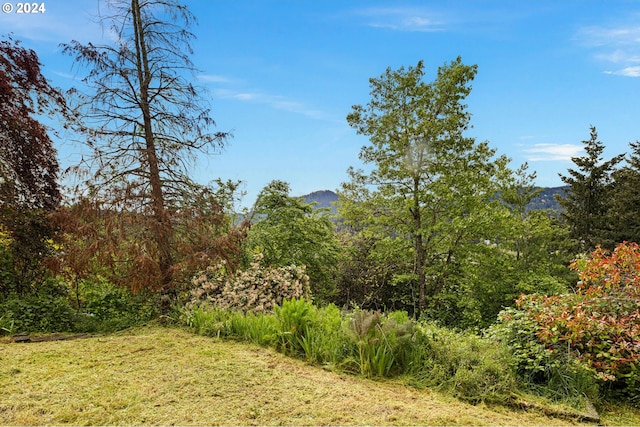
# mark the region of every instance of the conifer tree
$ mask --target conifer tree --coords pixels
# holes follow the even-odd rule
[[[609,199],[612,188],[612,174],[616,165],[623,160],[624,155],[618,155],[609,160],[604,161],[602,156],[605,146],[598,138],[596,127],[590,126],[590,139],[583,142],[586,156],[571,158],[577,168],[568,170],[569,176],[559,175],[562,180],[569,188],[564,197],[556,196],[557,200],[565,210],[562,217],[570,228],[570,237],[576,244],[576,249],[582,252],[591,251],[599,244],[605,247],[610,247],[615,243],[611,241],[611,226],[608,221]]]
[[[610,200],[611,205],[608,222],[612,225],[612,238],[617,244],[626,241],[640,243],[640,217],[637,212],[640,212],[640,140],[634,143],[629,143],[632,151],[626,165],[613,173],[613,189]]]

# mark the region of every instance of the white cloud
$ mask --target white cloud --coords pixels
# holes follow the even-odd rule
[[[635,64],[640,64],[640,24],[636,23],[605,27],[606,26],[593,26],[583,28],[577,32],[576,37],[580,44],[595,50],[594,58],[600,61],[612,64],[618,64],[624,67],[614,71],[603,71],[607,74],[618,75],[630,77],[640,77],[640,67]],[[633,18],[637,20],[639,16],[634,16]]]
[[[217,75],[202,74],[197,76],[197,79],[205,83],[231,83],[233,80],[225,76]]]
[[[522,150],[528,154],[528,161],[570,161],[572,157],[576,157],[583,149],[582,145],[568,144],[561,144],[539,143],[529,148]]]
[[[315,119],[324,120],[330,120],[329,115],[321,110],[311,108],[303,103],[278,95],[273,95],[262,92],[242,92],[225,89],[219,89],[213,91],[214,96],[225,99],[231,99],[243,102],[250,102],[265,105],[279,110],[291,112]]]
[[[640,43],[640,25],[631,24],[611,27],[601,27],[597,26],[585,27],[578,31],[578,37],[584,44],[592,46],[633,45]]]
[[[615,71],[605,71],[606,74],[621,75],[621,76],[632,77],[640,77],[640,66],[631,66]]]
[[[627,50],[621,49],[617,49],[613,51],[594,55],[596,56],[594,57],[599,60],[614,63],[626,63],[630,62],[635,63],[640,63],[640,52],[631,52]]]
[[[435,32],[444,30],[444,22],[433,13],[421,8],[404,8],[400,7],[396,8],[371,8],[361,9],[355,12],[355,14],[364,17],[366,25],[376,28],[381,28],[399,31],[416,32]]]

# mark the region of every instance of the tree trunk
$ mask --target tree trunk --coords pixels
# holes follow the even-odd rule
[[[171,269],[173,262],[171,254],[171,242],[172,228],[165,207],[165,203],[152,123],[149,102],[149,95],[148,90],[151,78],[148,60],[148,55],[140,7],[138,0],[132,0],[132,11],[136,45],[138,78],[140,85],[140,107],[143,114],[143,118],[145,145],[145,155],[149,169],[149,182],[151,189],[151,194],[153,217],[152,233],[158,250],[158,260],[163,289],[171,282]]]
[[[416,314],[416,318],[419,318],[426,308],[426,286],[425,263],[425,250],[423,242],[420,206],[419,193],[418,194],[420,181],[418,176],[414,176],[413,195],[413,205],[411,211],[414,222],[414,236],[413,234],[415,255],[414,264],[414,272],[418,277],[418,287],[419,291],[418,304],[418,309]]]

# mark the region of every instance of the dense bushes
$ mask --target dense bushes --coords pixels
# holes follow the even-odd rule
[[[76,313],[70,303],[64,287],[52,280],[45,280],[37,293],[28,294],[21,297],[14,294],[7,297],[4,301],[0,302],[0,335],[7,333],[30,332],[71,331],[75,329],[76,321]]]
[[[158,316],[158,299],[144,294],[134,295],[127,289],[114,285],[99,277],[92,280],[84,280],[71,292],[70,288],[65,282],[49,278],[44,281],[38,292],[20,296],[13,294],[0,301],[0,334],[39,332],[109,332],[119,330],[145,322]]]
[[[580,279],[575,293],[557,296],[523,295],[517,301],[518,308],[505,311],[501,316],[501,325],[494,328],[514,352],[518,360],[518,369],[533,378],[534,382],[548,382],[558,377],[571,378],[577,390],[586,393],[594,394],[593,390],[599,384],[601,392],[608,396],[622,396],[636,403],[640,403],[640,266],[640,247],[634,243],[622,243],[612,253],[598,248],[588,257],[576,260],[570,267],[578,271]]]

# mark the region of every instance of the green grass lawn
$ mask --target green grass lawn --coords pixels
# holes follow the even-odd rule
[[[17,344],[6,339],[0,343],[0,425],[214,425],[218,424],[233,425],[576,425],[575,420],[544,417],[542,413],[479,405],[469,405],[433,391],[418,390],[405,386],[399,381],[374,381],[327,371],[258,346],[197,336],[182,330],[157,327],[144,327],[106,336],[74,340]],[[626,409],[603,413],[603,424],[640,424],[640,412]]]

